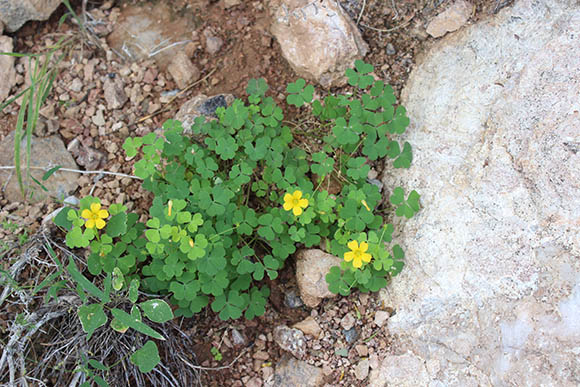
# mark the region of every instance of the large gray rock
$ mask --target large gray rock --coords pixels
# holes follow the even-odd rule
[[[513,385],[576,386],[580,384],[580,82],[580,2],[522,0],[490,20],[459,31],[435,45],[412,72],[402,98],[412,120],[407,139],[414,145],[415,158],[411,169],[383,177],[387,192],[398,184],[421,193],[423,210],[413,219],[401,222],[399,240],[406,248],[407,266],[382,295],[384,303],[397,311],[388,321],[388,329],[400,338],[394,346],[415,362],[406,377],[399,375],[393,385],[471,386],[484,385]],[[397,364],[390,356],[370,377],[373,386],[389,385]]]
[[[0,55],[0,105],[8,96],[11,89],[14,85],[16,80],[16,72],[14,66],[14,57],[6,55]],[[13,42],[12,38],[5,36],[0,36],[0,52],[7,53],[12,53],[13,49]]]
[[[23,138],[21,144],[21,164],[23,172],[24,185],[29,188],[28,193],[30,201],[35,202],[42,200],[48,196],[63,200],[78,187],[78,173],[58,171],[45,181],[41,180],[47,170],[31,169],[31,175],[45,186],[48,191],[46,192],[30,179],[26,179],[25,167],[26,163],[26,139]],[[59,166],[64,168],[77,169],[77,165],[66,149],[61,139],[57,136],[38,138],[33,136],[31,144],[31,167],[49,168]],[[3,190],[4,197],[8,200],[15,202],[23,200],[14,168],[9,170],[0,170],[0,186]],[[13,131],[4,138],[0,145],[0,166],[14,166],[14,142],[15,132]]]
[[[62,0],[0,0],[0,21],[3,22],[7,31],[12,32],[16,31],[25,23],[30,20],[36,20],[40,21],[47,20],[57,7],[61,4]]]
[[[353,66],[355,60],[364,57],[368,51],[368,47],[357,27],[336,1],[328,0],[313,1],[307,0],[272,0],[273,20],[271,31],[281,45],[282,54],[299,76],[315,81],[326,88],[332,86],[341,85],[346,82],[344,75],[345,70]]]
[[[332,266],[340,266],[341,259],[318,249],[307,249],[299,251],[296,255],[296,273],[297,281],[300,291],[300,295],[305,304],[309,307],[314,308],[321,302],[323,298],[331,298],[337,296],[330,292],[325,278]]]

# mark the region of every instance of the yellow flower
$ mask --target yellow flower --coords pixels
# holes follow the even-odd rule
[[[360,247],[358,241],[351,241],[346,245],[352,250],[345,253],[344,256],[344,261],[348,262],[352,261],[355,268],[359,268],[362,267],[362,263],[363,261],[367,263],[371,261],[372,256],[368,253],[365,252],[368,250],[368,243],[364,242],[360,242]]]
[[[104,210],[101,210],[101,205],[98,203],[92,203],[90,206],[90,210],[88,209],[83,210],[81,214],[82,217],[87,219],[85,225],[88,228],[93,228],[96,226],[97,229],[102,229],[107,224],[103,219],[107,218],[109,215],[108,211]]]
[[[284,203],[283,208],[287,211],[292,210],[295,216],[298,216],[302,214],[304,208],[308,207],[309,201],[306,199],[302,198],[302,192],[296,189],[292,194],[286,193],[284,197]]]

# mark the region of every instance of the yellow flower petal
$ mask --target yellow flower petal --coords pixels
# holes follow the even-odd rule
[[[344,253],[344,260],[347,262],[352,261],[354,257],[354,253],[351,251]]]
[[[295,216],[297,216],[301,215],[303,211],[301,207],[296,206],[296,207],[293,208],[293,212]]]
[[[358,268],[362,267],[362,263],[360,257],[356,257],[353,261],[353,267]]]
[[[365,262],[370,262],[372,258],[371,254],[367,253],[363,253],[362,255],[361,253],[361,259]]]
[[[358,249],[359,247],[358,242],[356,241],[352,241],[348,242],[347,246],[352,250],[353,250],[353,251]]]
[[[359,247],[361,251],[362,252],[366,252],[368,249],[368,243],[366,242],[361,242]]]
[[[298,204],[300,207],[305,208],[308,206],[309,202],[307,199],[300,199],[299,203]]]
[[[289,202],[285,202],[283,205],[284,210],[289,211],[293,208],[292,204]]]
[[[92,214],[92,212],[90,210],[86,209],[81,212],[81,216],[86,219],[87,219],[91,218]]]
[[[106,223],[103,219],[96,219],[95,221],[97,229],[101,229],[105,227]]]
[[[86,228],[93,228],[95,227],[95,223],[94,219],[90,218],[91,219],[88,219],[85,223]]]
[[[90,206],[91,213],[92,212],[97,214],[101,207],[101,204],[99,203],[92,203]]]
[[[98,217],[103,218],[103,219],[108,217],[109,215],[108,211],[106,210],[100,210],[98,213]]]
[[[301,199],[302,195],[302,192],[298,190],[297,190],[295,191],[294,191],[293,195],[292,195],[294,199],[298,199],[297,200]]]

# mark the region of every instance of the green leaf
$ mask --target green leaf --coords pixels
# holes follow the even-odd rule
[[[268,86],[264,78],[260,78],[258,79],[250,79],[247,86],[246,91],[248,95],[253,95],[264,96],[267,90],[268,90]]]
[[[133,353],[130,358],[130,361],[137,366],[142,373],[147,373],[153,370],[160,361],[157,345],[153,341],[149,340],[145,344],[142,348]]]
[[[120,309],[114,308],[111,311],[112,315],[116,318],[123,324],[153,338],[161,340],[166,340],[163,336],[153,329],[143,323],[134,317]]]
[[[110,301],[108,296],[85,277],[79,272],[71,257],[69,259],[69,264],[67,267],[68,272],[74,281],[79,284],[83,290],[98,298],[105,303]]]
[[[68,207],[63,207],[58,213],[54,219],[53,222],[58,226],[63,228],[68,231],[70,231],[71,230],[73,225],[72,221],[68,219],[68,211],[71,209]]]
[[[88,305],[79,307],[77,313],[81,322],[83,330],[87,333],[87,340],[91,340],[90,339],[93,333],[96,329],[106,324],[107,320],[107,317],[104,312],[102,305],[98,304],[92,304]]]
[[[50,169],[43,175],[42,180],[43,181],[45,181],[57,171],[61,168],[63,167],[61,166],[57,166]]]
[[[124,277],[122,271],[117,267],[116,266],[113,270],[112,277],[112,285],[113,289],[117,291],[121,290],[124,284]]]
[[[111,237],[117,237],[126,233],[127,227],[127,213],[119,213],[114,215],[108,220],[106,228],[106,233]]]
[[[120,333],[125,333],[129,328],[128,326],[120,322],[118,319],[114,318],[113,318],[110,324],[111,329],[112,329]]]
[[[405,142],[403,149],[403,150],[397,159],[394,161],[393,166],[396,168],[409,168],[411,164],[412,160],[412,152],[411,145],[407,142]]]
[[[163,323],[173,319],[173,314],[172,310],[168,304],[164,301],[160,299],[152,299],[139,304],[143,312],[147,318],[154,322],[159,323]]]

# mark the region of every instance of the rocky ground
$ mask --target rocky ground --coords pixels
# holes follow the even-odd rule
[[[153,1],[90,2],[84,15],[88,36],[81,36],[75,23],[68,20],[59,29],[58,22],[66,9],[60,6],[47,21],[29,22],[15,32],[4,32],[0,50],[34,53],[45,52],[61,38],[77,36],[60,63],[54,88],[40,112],[41,118],[34,135],[46,142],[34,153],[33,165],[41,167],[51,164],[87,171],[104,171],[112,173],[61,173],[63,181],[56,181],[55,189],[64,188],[79,199],[89,194],[100,197],[104,205],[118,202],[144,214],[152,199],[132,176],[133,161],[125,158],[121,145],[128,136],[143,135],[159,128],[166,119],[173,118],[186,101],[200,94],[209,96],[225,93],[244,98],[247,81],[252,78],[265,77],[275,100],[284,107],[285,87],[298,76],[283,55],[278,41],[271,32],[272,6],[267,1],[205,0],[177,0],[168,5]],[[280,278],[270,284],[272,292],[266,315],[253,321],[220,322],[210,310],[190,319],[181,319],[176,323],[193,341],[191,362],[202,369],[202,385],[262,386],[276,384],[279,379],[296,380],[310,378],[312,385],[367,385],[370,370],[378,368],[381,361],[393,351],[389,334],[383,326],[394,312],[373,295],[357,294],[350,297],[326,299],[312,309],[303,304],[295,277],[295,262],[289,261]],[[392,1],[368,1],[346,0],[341,3],[355,23],[368,47],[365,60],[375,66],[375,75],[391,85],[399,95],[420,53],[446,32],[488,17],[508,4],[494,1],[458,2],[437,2],[418,0]],[[0,255],[22,244],[42,227],[43,219],[61,205],[52,200],[22,202],[15,188],[3,183],[0,199]],[[10,134],[17,120],[18,104],[11,104],[0,113],[0,165],[12,166]],[[6,91],[0,88],[0,100],[16,94],[26,86],[30,67],[25,57],[1,62],[14,85]],[[8,308],[2,312],[2,332],[19,311]],[[136,20],[145,24],[144,31],[156,31],[156,38],[138,34]],[[209,351],[217,347],[223,357],[219,362]],[[345,88],[333,87],[318,93],[339,92]],[[81,4],[72,2],[78,14],[83,15]],[[2,169],[0,180],[5,181],[10,172]],[[298,113],[289,109],[285,115],[292,118]],[[161,45],[159,37],[168,37]]]

